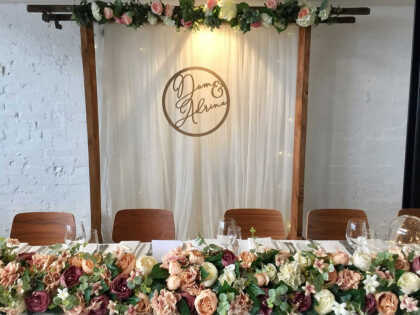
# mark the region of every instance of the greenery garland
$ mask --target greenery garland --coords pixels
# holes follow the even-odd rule
[[[207,0],[206,5],[195,6],[194,0],[180,0],[180,6],[165,4],[158,0],[153,0],[149,3],[140,3],[136,1],[124,2],[117,0],[109,3],[102,1],[91,1],[84,0],[78,5],[74,6],[73,13],[73,18],[79,25],[90,25],[95,22],[101,24],[116,23],[128,26],[126,27],[138,28],[146,24],[154,25],[159,23],[178,28],[197,29],[201,26],[206,26],[213,30],[220,27],[222,23],[226,23],[235,29],[239,29],[244,33],[261,26],[268,27],[273,27],[279,32],[284,31],[290,23],[295,23],[302,27],[306,27],[317,24],[323,21],[327,21],[331,14],[331,5],[330,0],[321,0],[320,7],[316,6],[308,0],[301,1],[295,0],[266,0],[263,7],[251,7],[246,2],[236,3],[232,0]]]

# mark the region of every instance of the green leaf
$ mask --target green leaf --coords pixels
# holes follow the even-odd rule
[[[161,264],[158,264],[154,265],[150,274],[150,278],[158,280],[164,280],[168,278],[169,277],[169,273],[168,270],[161,268]]]
[[[177,304],[177,308],[180,314],[181,315],[191,315],[190,310],[187,303],[183,297]]]
[[[205,281],[208,278],[209,274],[201,265],[200,267],[200,271],[201,281]]]
[[[260,288],[256,283],[253,282],[252,281],[246,289],[246,292],[251,296],[256,297],[261,295],[265,295],[265,291]]]

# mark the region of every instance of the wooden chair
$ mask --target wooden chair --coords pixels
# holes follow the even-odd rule
[[[134,240],[145,242],[149,242],[152,240],[175,240],[175,228],[173,215],[171,211],[156,209],[128,209],[118,211],[115,217],[113,228],[112,240],[116,242]]]
[[[307,222],[307,229],[306,238],[312,240],[346,240],[346,235],[347,221],[350,219],[359,219],[368,222],[366,214],[363,210],[347,209],[316,209],[318,210],[313,210],[308,213]]]
[[[10,238],[15,238],[22,242],[26,242],[32,245],[49,245],[59,243],[63,243],[66,229],[66,225],[70,225],[72,227],[72,231],[75,231],[75,220],[73,214],[61,212],[30,212],[26,213],[17,214],[14,218],[10,234]]]
[[[405,208],[407,209],[402,209],[398,212],[398,216],[407,215],[420,217],[420,208]]]
[[[286,233],[284,228],[282,215],[280,211],[267,209],[230,209],[225,212],[224,216],[225,220],[234,219],[241,228],[242,239],[246,239],[252,236],[250,231],[251,227],[255,227],[257,237],[270,237],[274,239],[286,239]]]

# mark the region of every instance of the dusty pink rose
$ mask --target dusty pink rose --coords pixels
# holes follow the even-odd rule
[[[348,265],[349,263],[349,256],[347,253],[340,251],[335,252],[337,253],[331,254],[331,258],[334,265]]]
[[[199,289],[200,289],[196,281],[198,278],[199,273],[198,268],[194,266],[190,266],[181,273],[180,272],[179,276],[181,280],[181,290],[186,292],[194,296],[195,296],[199,293]]]
[[[417,305],[418,303],[418,299],[411,297],[407,296],[409,295],[405,295],[399,297],[401,303],[400,304],[401,310],[407,310],[408,313],[415,312],[419,309]]]
[[[404,258],[402,258],[398,257],[395,262],[395,268],[398,269],[408,271],[410,270],[410,265],[408,261]]]
[[[170,275],[176,275],[182,272],[182,269],[180,264],[176,261],[170,261],[169,264],[168,270]]]
[[[290,252],[286,251],[280,251],[275,257],[275,263],[277,267],[281,266],[282,265],[286,262],[287,262],[289,257],[290,257]]]
[[[188,257],[191,264],[197,264],[201,265],[204,261],[204,256],[202,252],[198,250],[192,250],[188,251]]]
[[[162,289],[159,294],[155,291],[154,295],[151,301],[151,305],[155,315],[170,315],[178,313],[177,312],[177,308],[176,306],[177,302],[181,299],[180,295],[164,289]]]
[[[249,314],[252,306],[252,302],[247,294],[242,292],[238,295],[235,298],[231,303],[230,308],[228,312],[228,314]]]
[[[338,274],[337,285],[343,290],[357,289],[360,281],[362,280],[362,276],[360,273],[347,269],[343,269],[345,270],[341,270]]]
[[[377,305],[377,309],[381,315],[391,315],[395,314],[398,309],[398,299],[396,295],[394,293],[390,292],[382,292],[375,295]]]
[[[151,10],[154,14],[159,15],[161,15],[163,11],[163,7],[162,3],[158,0],[154,0],[151,5]]]
[[[50,297],[47,292],[43,291],[33,291],[31,295],[25,298],[25,303],[28,310],[28,311],[33,312],[45,312],[48,308],[49,305],[51,301]]]
[[[262,24],[261,21],[258,21],[251,24],[251,26],[255,28],[261,27]]]
[[[166,279],[167,287],[169,290],[174,291],[178,289],[181,285],[181,278],[176,275],[171,275]]]
[[[191,28],[193,24],[193,22],[191,21],[184,21],[184,19],[181,19],[181,24],[186,28]]]
[[[105,19],[109,20],[109,19],[113,18],[113,9],[108,7],[105,7],[104,10],[104,15]]]
[[[201,291],[200,293],[196,298],[194,304],[195,304],[195,308],[198,314],[201,315],[210,315],[215,313],[216,312],[218,300],[216,295],[212,290],[208,289]]]
[[[101,295],[95,297],[91,299],[90,304],[89,308],[88,306],[89,311],[88,315],[106,315],[108,311],[107,309],[109,302],[109,298],[105,295]]]
[[[177,261],[178,262],[182,265],[186,264],[188,261],[186,255],[187,254],[183,251],[182,247],[178,247],[178,248],[172,250],[167,253],[162,259],[162,263],[161,268],[169,269],[169,263],[173,261]]]
[[[265,5],[267,8],[275,10],[276,9],[278,4],[277,1],[278,0],[266,0],[265,3]]]
[[[18,254],[18,260],[23,261],[29,265],[33,264],[32,263],[32,258],[35,253],[36,252],[29,252],[27,253],[22,253]]]
[[[130,25],[132,22],[132,17],[126,13],[124,13],[121,17],[121,24],[128,25]]]
[[[165,6],[164,15],[167,17],[172,17],[174,9],[174,6],[170,4],[166,4]]]
[[[217,0],[207,0],[207,8],[208,10],[212,10],[217,4]]]
[[[268,285],[270,280],[268,276],[265,272],[261,272],[263,273],[256,273],[254,276],[257,281],[257,285],[260,287],[266,286]]]
[[[420,256],[418,256],[413,259],[412,265],[411,267],[413,272],[419,275],[420,275]]]

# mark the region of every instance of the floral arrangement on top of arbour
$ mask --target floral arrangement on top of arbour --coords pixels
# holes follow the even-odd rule
[[[293,254],[269,248],[261,253],[246,251],[237,256],[230,251],[214,245],[206,245],[202,251],[187,245],[169,252],[159,264],[152,256],[136,257],[120,248],[110,253],[98,252],[91,254],[80,251],[80,244],[63,248],[61,244],[51,248],[49,254],[31,253],[16,253],[17,240],[0,240],[0,312],[15,314],[41,312],[94,315],[105,314],[197,314],[201,315],[220,314],[334,314],[338,315],[355,314],[420,314],[420,258],[413,251],[393,250],[372,255],[357,251],[352,257],[343,252],[327,253],[324,249],[315,246],[308,251],[299,251]]]
[[[212,29],[219,28],[222,23],[228,23],[232,28],[239,29],[243,32],[247,32],[254,28],[262,26],[267,27],[273,27],[280,32],[285,30],[290,23],[295,23],[302,27],[307,27],[323,21],[327,22],[331,14],[331,5],[330,0],[321,0],[319,8],[309,0],[266,0],[263,7],[251,7],[246,2],[236,3],[232,0],[207,0],[206,5],[195,6],[194,0],[180,0],[179,6],[163,3],[159,0],[152,0],[152,2],[142,3],[135,1],[124,2],[120,0],[116,0],[112,2],[96,1],[88,2],[84,0],[78,5],[74,6],[73,13],[73,19],[81,25],[88,25],[94,22],[101,24],[110,23],[116,23],[136,28],[148,23],[154,25],[160,22],[169,26],[179,28],[197,29],[201,24]]]

